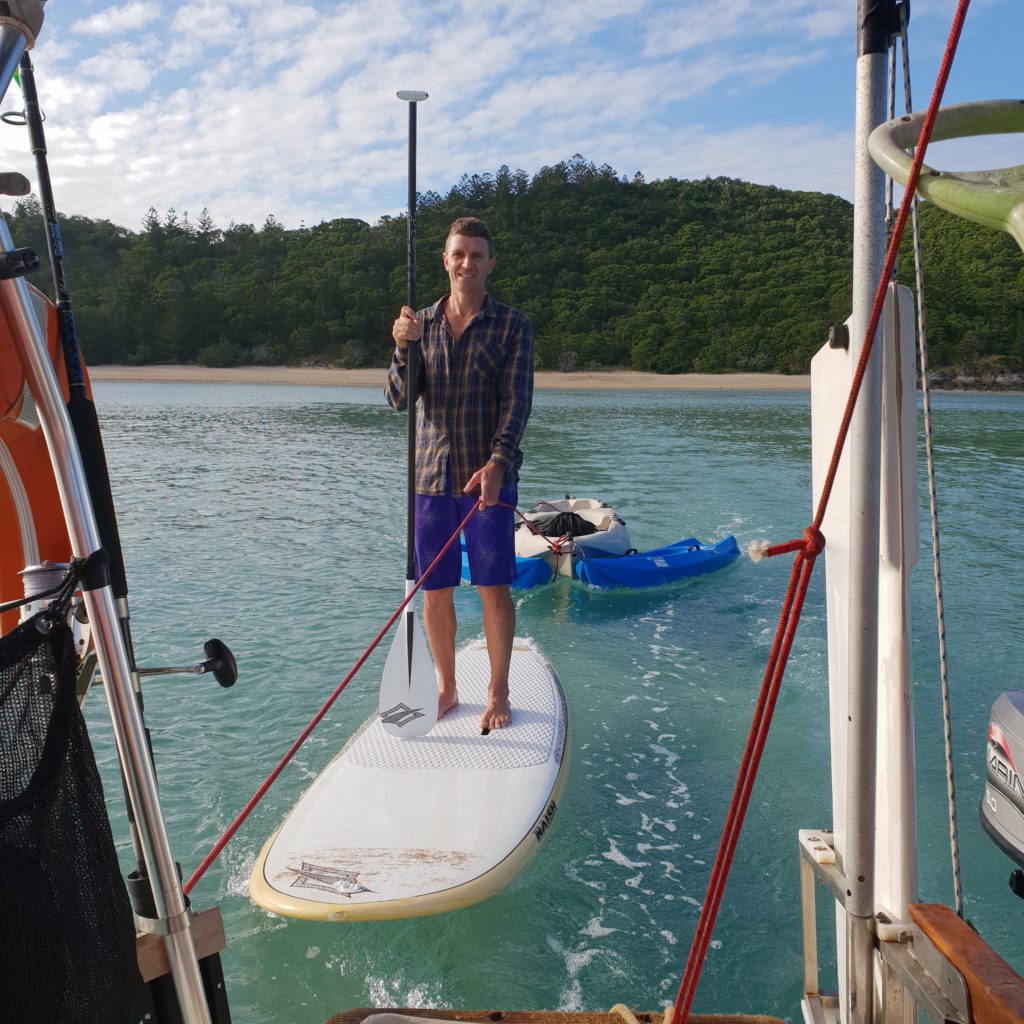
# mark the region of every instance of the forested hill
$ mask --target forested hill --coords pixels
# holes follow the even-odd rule
[[[457,216],[474,214],[486,219],[495,235],[497,267],[489,288],[496,297],[527,312],[536,328],[538,368],[555,369],[613,366],[668,373],[737,371],[804,372],[830,326],[849,315],[852,207],[839,197],[759,186],[728,179],[642,181],[575,157],[531,176],[502,166],[494,175],[465,176],[445,195],[423,194],[417,222],[419,295],[423,306],[448,290],[439,258],[448,224]],[[289,364],[321,360],[340,366],[384,366],[391,356],[390,325],[405,296],[405,219],[384,217],[376,225],[345,218],[288,231],[270,215],[260,229],[244,223],[219,229],[208,217],[151,210],[139,233],[87,217],[62,215],[62,228],[80,340],[89,363]],[[1012,370],[1024,369],[1024,277],[1020,253],[1009,237],[959,220],[924,204],[922,214],[928,327],[932,366],[994,364]],[[38,202],[32,197],[18,204],[10,223],[16,243],[46,252]],[[907,245],[900,275],[910,281],[914,269]],[[32,283],[51,291],[47,268]]]

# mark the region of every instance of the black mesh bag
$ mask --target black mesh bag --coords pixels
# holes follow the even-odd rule
[[[543,536],[552,537],[560,537],[570,535],[574,537],[588,536],[597,532],[597,527],[577,513],[569,511],[552,513],[550,516],[537,516],[533,521],[533,525]]]
[[[145,996],[136,961],[134,924],[113,841],[98,772],[75,693],[75,663],[68,626],[45,617],[43,612],[0,639],[0,987],[0,1019],[9,1024],[133,1024],[140,1019]]]

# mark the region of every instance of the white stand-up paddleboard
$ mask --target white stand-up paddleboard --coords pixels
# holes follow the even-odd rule
[[[525,867],[546,839],[558,808],[567,762],[567,720],[564,694],[554,669],[530,641],[515,639],[510,675],[511,725],[480,735],[479,720],[486,704],[489,666],[486,645],[480,640],[457,652],[456,665],[460,705],[442,718],[428,735],[408,739],[386,734],[377,713],[366,722],[303,795],[280,828],[265,845],[250,877],[250,895],[259,906],[284,916],[323,921],[395,919],[451,911],[484,899],[501,890]]]

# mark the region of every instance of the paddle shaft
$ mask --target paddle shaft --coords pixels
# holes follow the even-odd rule
[[[419,343],[414,341],[408,345],[407,379],[408,429],[407,510],[407,555],[406,580],[412,582],[415,578],[415,486],[416,464],[416,406],[419,370]],[[416,311],[416,281],[415,258],[416,232],[416,134],[417,102],[408,102],[409,116],[408,141],[408,205],[407,228],[407,287],[406,304],[411,310]]]

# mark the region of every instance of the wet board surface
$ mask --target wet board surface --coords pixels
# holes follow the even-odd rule
[[[515,639],[510,676],[512,724],[482,737],[479,727],[489,680],[489,661],[482,640],[459,650],[455,663],[461,704],[442,718],[428,735],[409,739],[386,735],[374,713],[318,777],[263,849],[250,877],[250,895],[260,907],[285,916],[324,921],[399,919],[453,910],[486,898],[501,890],[526,866],[543,844],[556,817],[565,775],[568,731],[564,693],[554,669],[530,641]]]

